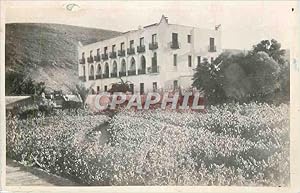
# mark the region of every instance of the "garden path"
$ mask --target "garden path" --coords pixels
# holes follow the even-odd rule
[[[71,181],[55,175],[50,174],[42,170],[35,168],[30,167],[26,167],[12,160],[8,159],[7,158],[6,171],[6,185],[9,186],[73,186],[77,184]]]

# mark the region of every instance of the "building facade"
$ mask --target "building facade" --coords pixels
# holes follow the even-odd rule
[[[194,70],[201,61],[206,58],[210,61],[217,57],[221,51],[221,31],[217,28],[212,30],[167,23],[168,19],[163,15],[160,22],[140,28],[137,30],[126,32],[116,37],[91,44],[79,47],[78,51],[79,55],[79,77],[84,83],[86,87],[93,87],[94,92],[97,92],[109,90],[112,84],[120,81],[120,76],[124,82],[128,81],[133,92],[150,92],[160,89],[170,90],[178,88],[186,89],[191,87]]]

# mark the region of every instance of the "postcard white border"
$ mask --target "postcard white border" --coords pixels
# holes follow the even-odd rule
[[[5,186],[5,170],[6,164],[5,141],[6,137],[5,132],[5,76],[5,11],[6,1],[0,1],[0,9],[1,17],[0,24],[1,26],[0,31],[1,35],[0,48],[1,53],[0,58],[0,127],[1,129],[0,138],[0,191],[17,192],[81,192],[79,193],[85,192],[89,193],[98,192],[140,192],[169,192],[167,193],[176,192],[300,192],[300,148],[300,83],[300,49],[299,51],[300,43],[300,2],[295,0],[295,9],[296,13],[290,18],[298,25],[293,29],[286,29],[289,30],[293,30],[293,35],[291,38],[294,44],[290,46],[291,52],[291,80],[290,121],[290,165],[291,183],[289,187],[257,187],[215,186],[124,186],[102,187],[97,186],[95,187],[87,186],[89,187],[65,187],[53,186],[49,187],[39,186]],[[26,1],[28,7],[32,1]],[[273,13],[277,15],[281,13]],[[48,2],[43,2],[42,5]],[[89,3],[85,1],[84,3]]]

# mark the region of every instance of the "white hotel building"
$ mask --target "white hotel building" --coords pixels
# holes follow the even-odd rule
[[[84,83],[86,87],[93,86],[94,92],[104,91],[109,90],[112,84],[120,81],[120,76],[125,81],[129,81],[131,89],[135,92],[146,92],[161,89],[172,89],[180,87],[184,89],[191,88],[193,74],[196,67],[205,57],[210,61],[217,57],[221,51],[221,33],[218,27],[212,30],[168,23],[168,19],[163,15],[160,22],[127,32],[113,38],[82,46],[79,47],[79,77]]]

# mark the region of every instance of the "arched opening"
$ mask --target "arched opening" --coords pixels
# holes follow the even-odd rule
[[[84,65],[83,68],[83,76],[86,76],[86,70]]]
[[[117,77],[117,62],[115,61],[114,60],[112,70],[111,77]]]
[[[141,74],[146,74],[146,60],[144,56],[141,56],[140,66],[138,70],[138,73]]]
[[[101,76],[102,72],[100,62],[97,66],[96,77],[96,79],[101,79]]]
[[[92,64],[90,67],[89,80],[94,80],[94,67]]]
[[[105,70],[103,76],[103,78],[108,78],[109,76],[109,67],[108,63],[105,63]]]
[[[158,71],[157,58],[157,54],[155,51],[154,54],[152,58],[151,71],[153,73],[157,73]]]
[[[136,63],[134,58],[132,58],[130,62],[130,67],[128,73],[128,75],[136,75]]]
[[[86,69],[84,64],[82,67],[82,76],[79,77],[80,80],[85,81],[86,81]]]
[[[120,78],[122,76],[126,76],[126,63],[124,58],[121,63],[121,71],[119,73]]]

